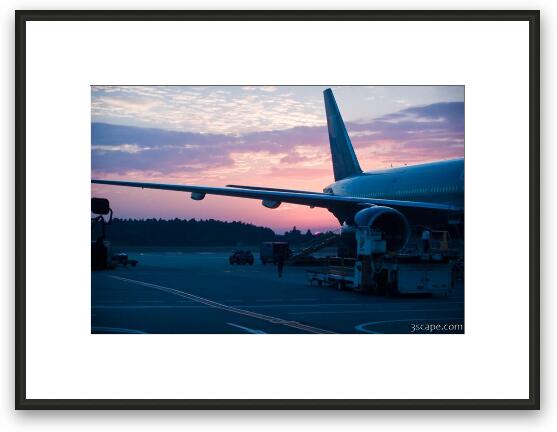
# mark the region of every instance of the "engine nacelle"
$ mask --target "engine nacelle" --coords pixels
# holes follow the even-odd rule
[[[360,210],[354,217],[354,221],[357,226],[368,226],[371,228],[382,232],[383,238],[386,242],[386,246],[387,252],[397,252],[405,246],[410,236],[410,228],[406,217],[398,211],[390,207],[380,206],[374,206]]]
[[[263,200],[262,203],[263,206],[270,209],[274,209],[278,208],[281,204],[282,203],[278,201],[268,200]]]
[[[206,195],[205,193],[199,192],[191,192],[191,199],[194,200],[199,201],[204,199]]]

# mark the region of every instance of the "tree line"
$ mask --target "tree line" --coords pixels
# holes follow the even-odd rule
[[[199,246],[226,246],[255,245],[268,241],[288,241],[293,244],[309,241],[315,237],[309,230],[303,235],[296,227],[282,235],[276,234],[272,229],[242,222],[228,222],[211,219],[206,220],[186,219],[127,219],[113,218],[111,225],[106,226],[106,236],[114,245],[139,246],[161,246],[176,247]],[[95,229],[92,236],[94,241],[101,230]]]

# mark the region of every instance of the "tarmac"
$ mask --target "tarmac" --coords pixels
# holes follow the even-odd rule
[[[98,333],[250,334],[291,333],[316,334],[345,333],[367,334],[388,333],[420,334],[464,333],[464,284],[460,280],[448,296],[418,297],[385,297],[310,285],[307,278],[307,268],[285,266],[282,279],[278,277],[276,267],[270,264],[264,265],[259,262],[257,253],[254,265],[229,265],[228,260],[229,252],[149,251],[129,253],[129,258],[139,260],[137,267],[119,267],[114,270],[92,272],[91,285],[91,333]]]

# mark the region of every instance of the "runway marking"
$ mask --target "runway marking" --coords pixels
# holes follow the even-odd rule
[[[390,313],[413,312],[458,312],[461,310],[435,309],[419,309],[415,310],[405,309],[373,310],[367,309],[369,310],[355,310],[333,311],[319,311],[297,312],[288,312],[293,315],[316,314],[334,314],[357,313],[371,312],[374,313]]]
[[[189,305],[139,305],[121,304],[117,305],[103,304],[92,305],[92,309],[147,309],[151,308],[156,309],[170,309],[174,308],[179,309],[190,309],[208,307],[204,305],[194,305],[195,301],[187,300],[182,300],[178,303],[185,303]],[[286,308],[293,307],[300,308],[338,306],[366,306],[361,304],[345,304],[341,305],[337,304],[275,304],[263,305],[261,304],[243,305],[243,307],[250,308]],[[315,311],[303,312],[292,312],[289,314],[300,314],[307,313],[311,314],[318,313],[339,313],[362,312],[375,312],[379,313],[404,312],[409,312],[420,311],[422,310],[402,309],[382,309],[378,310],[374,309],[368,310],[352,310],[342,311],[320,312]],[[453,310],[441,309],[436,310],[426,310],[429,311],[451,311]],[[241,302],[240,300],[236,300],[233,302]],[[225,302],[229,300],[221,300]]]
[[[247,333],[256,334],[267,334],[263,331],[259,330],[255,330],[247,327],[232,323],[227,323],[228,325],[239,328],[246,331]]]
[[[276,302],[283,301],[283,299],[257,299],[254,301],[259,302]]]
[[[289,303],[274,305],[246,305],[246,307],[318,307],[329,306],[338,307],[343,306],[376,307],[380,307],[386,305],[391,305],[396,307],[403,306],[415,306],[411,304],[386,303],[378,303],[346,303],[342,304],[336,303],[324,303],[302,304],[289,304]],[[396,309],[402,311],[411,309]],[[389,309],[385,309],[386,311]]]
[[[356,326],[355,327],[356,330],[366,333],[377,334],[382,334],[382,333],[370,330],[365,329],[365,327],[380,324],[385,324],[399,322],[422,321],[438,321],[463,320],[463,318],[456,318],[427,318],[415,319],[417,318],[403,319],[391,320],[363,323]]]
[[[134,334],[145,334],[145,332],[138,330],[122,328],[110,327],[102,327],[94,326],[90,328],[93,331],[104,332],[113,333]]]
[[[286,320],[279,318],[237,308],[223,304],[204,298],[188,293],[160,285],[145,282],[127,278],[111,275],[109,277],[119,280],[152,288],[165,292],[174,294],[206,305],[210,307],[259,319],[276,324],[298,329],[312,333],[321,334],[332,334],[334,332],[293,321]]]

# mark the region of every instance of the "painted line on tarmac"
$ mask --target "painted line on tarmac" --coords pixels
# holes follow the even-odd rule
[[[205,305],[194,304],[197,302],[190,300],[179,301],[180,305],[166,304],[124,304],[122,301],[121,304],[99,304],[91,305],[92,309],[181,309],[195,309],[208,307]],[[328,313],[332,314],[339,313],[365,312],[388,313],[418,312],[422,311],[433,312],[453,312],[454,310],[446,309],[417,310],[411,309],[367,309],[365,310],[351,310],[322,312],[318,311],[296,312],[291,312],[288,314],[309,314]],[[307,308],[335,306],[366,306],[361,304],[347,304],[343,305],[333,304],[271,304],[267,305],[259,304],[248,304],[241,307],[262,309],[271,308],[287,308],[291,307],[298,308]],[[459,313],[460,309],[454,311]]]
[[[375,334],[383,334],[383,333],[371,330],[366,329],[366,327],[381,324],[386,324],[400,322],[423,321],[449,321],[453,320],[455,321],[459,320],[463,320],[463,318],[456,318],[422,318],[418,319],[414,318],[408,319],[402,319],[381,321],[369,322],[360,324],[354,327],[355,329],[361,332]]]
[[[93,326],[92,325],[91,330],[99,333],[108,334],[145,334],[145,332],[138,330],[122,328],[110,327],[105,327]]]
[[[317,314],[337,314],[360,313],[368,312],[373,313],[392,313],[415,312],[459,312],[462,310],[438,309],[421,309],[413,310],[403,309],[399,309],[377,310],[369,309],[367,310],[355,310],[333,311],[318,311],[296,312],[290,312],[287,314],[294,315]]]
[[[135,309],[139,310],[146,309],[201,309],[206,308],[206,306],[200,305],[148,305],[150,304],[142,305],[133,304],[131,305],[92,305],[90,309]]]
[[[286,320],[279,318],[237,308],[223,304],[201,297],[178,290],[160,285],[145,282],[127,278],[111,275],[109,277],[119,280],[156,289],[165,292],[177,295],[181,297],[189,299],[208,306],[214,308],[263,320],[275,324],[282,325],[311,333],[322,334],[333,334],[334,332],[293,321]]]
[[[245,305],[245,307],[273,308],[280,307],[322,307],[330,306],[337,307],[342,307],[340,306],[349,307],[353,306],[364,307],[372,307],[391,306],[395,307],[404,306],[408,307],[415,306],[424,306],[420,304],[418,305],[408,304],[386,303],[346,303],[342,304],[336,303],[306,303],[302,304],[288,303],[282,304],[256,305]],[[383,309],[381,310],[389,311],[394,309]],[[395,309],[402,311],[411,309]]]
[[[266,334],[264,331],[253,329],[247,327],[232,323],[226,323],[229,325],[234,327],[239,328],[251,334]]]

